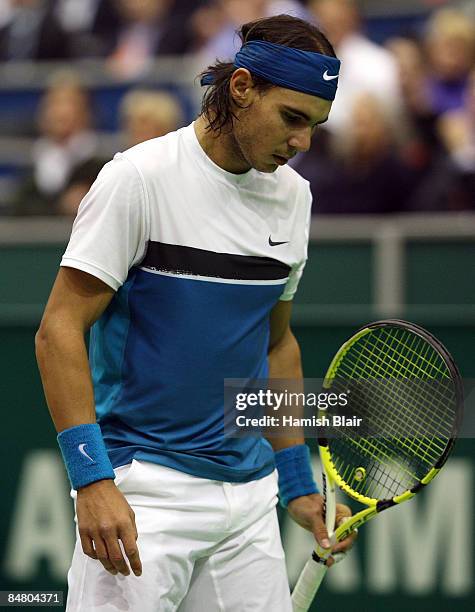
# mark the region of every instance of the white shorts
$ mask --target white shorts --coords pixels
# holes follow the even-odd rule
[[[291,612],[292,608],[276,512],[277,477],[275,472],[264,478],[246,483],[225,483],[199,478],[152,463],[133,460],[132,464],[116,468],[116,484],[124,494],[135,513],[138,532],[138,547],[144,571],[140,577],[119,575],[114,576],[107,572],[100,563],[84,555],[78,536],[68,579],[69,589],[66,612],[119,611],[146,612]]]

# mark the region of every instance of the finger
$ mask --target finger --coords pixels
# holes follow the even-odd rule
[[[138,531],[136,525],[135,518],[135,514],[130,508],[130,515],[133,528],[134,532],[134,537],[136,541],[138,538]]]
[[[337,553],[338,552],[347,552],[351,549],[354,544],[357,537],[357,533],[353,533],[347,537],[343,540],[335,545],[333,549],[333,552]]]
[[[91,537],[85,534],[80,534],[80,539],[82,547],[84,554],[88,556],[93,559],[97,559],[97,555],[93,545],[93,542]]]
[[[136,542],[135,531],[127,530],[120,535],[123,548],[125,554],[129,562],[130,566],[132,570],[136,576],[140,576],[142,573],[142,564],[140,558],[138,547]]]
[[[358,531],[356,527],[351,534],[343,540],[337,543],[333,548],[333,552],[340,553],[338,552],[346,553],[351,549],[354,544],[357,537]],[[350,516],[342,515],[337,521],[338,527],[342,525],[349,520]],[[350,510],[345,505],[341,507]]]
[[[316,515],[314,521],[312,531],[315,538],[322,548],[327,549],[331,549],[331,544],[327,529],[321,515]]]
[[[352,533],[343,540],[336,543],[331,552],[340,553],[345,553],[349,551],[354,544],[357,537],[358,531],[356,527]],[[339,527],[349,520],[352,517],[350,508],[344,505],[339,505],[336,519],[335,523],[337,527]]]
[[[130,570],[126,562],[119,543],[117,536],[110,536],[106,539],[106,543],[109,559],[113,565],[116,570],[125,576],[130,575]]]
[[[94,545],[97,557],[97,558],[101,563],[106,571],[107,571],[116,576],[118,572],[112,563],[109,558],[107,549],[106,545],[101,536],[98,534],[94,538]]]
[[[343,504],[338,504],[337,507],[336,515],[335,524],[339,526],[340,525],[347,520],[352,517],[352,512],[350,508],[347,506]]]

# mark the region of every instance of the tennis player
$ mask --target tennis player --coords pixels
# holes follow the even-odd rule
[[[285,164],[298,152],[307,150],[316,127],[327,119],[337,88],[339,65],[331,45],[317,28],[297,18],[283,15],[243,25],[240,34],[243,44],[233,63],[217,63],[202,74],[202,83],[208,86],[201,115],[189,126],[116,155],[105,167],[81,204],[36,340],[36,350],[45,392],[76,501],[78,537],[69,575],[68,612],[128,610],[138,612],[291,611],[291,603],[276,513],[277,493],[294,520],[314,534],[321,545],[331,548],[322,518],[322,499],[313,480],[308,449],[302,438],[228,438],[223,436],[223,382],[225,378],[302,378],[299,348],[289,326],[291,305],[306,259],[311,200],[308,183]],[[337,522],[351,514],[348,507],[339,505]],[[349,538],[333,549],[344,551],[353,543]],[[88,361],[84,335],[91,329]]]

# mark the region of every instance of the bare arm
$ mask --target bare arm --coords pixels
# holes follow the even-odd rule
[[[280,301],[274,308],[271,314],[270,342],[268,355],[269,363],[269,379],[293,379],[295,385],[300,385],[300,389],[293,388],[292,391],[303,390],[303,384],[299,384],[303,377],[300,348],[297,341],[290,328],[290,320],[292,305],[292,301]],[[319,494],[312,494],[296,498],[290,502],[287,509],[292,518],[300,525],[313,533],[317,541],[323,546],[327,547],[324,541],[329,539],[323,518],[323,497]],[[291,436],[273,437],[269,440],[275,452],[291,446],[305,443],[304,435],[295,433]],[[337,504],[336,525],[352,514],[348,506],[341,504]],[[356,536],[351,536],[334,546],[333,552],[347,551],[353,543]],[[330,557],[327,563],[330,567],[335,561]]]
[[[82,424],[96,422],[93,388],[84,335],[107,307],[115,292],[100,280],[88,274],[72,268],[60,268],[35,339],[36,354],[49,411],[58,432]],[[78,526],[84,553],[94,559],[99,559],[106,570],[113,574],[120,572],[127,576],[130,572],[119,546],[121,540],[134,573],[140,575],[141,565],[136,542],[138,536],[133,512],[126,500],[112,480],[100,480],[78,489],[77,508]]]
[[[81,271],[70,268],[61,268],[56,279],[35,339],[36,354],[47,402],[53,421],[58,432],[70,427],[84,423],[94,423],[96,419],[92,383],[85,341],[85,334],[106,308],[114,295],[114,291],[98,279]]]
[[[280,301],[274,308],[271,314],[270,327],[270,340],[268,356],[269,366],[269,379],[292,379],[297,386],[303,377],[300,349],[297,341],[290,328],[290,319],[292,307],[292,301]],[[270,441],[275,451],[295,445],[304,443],[304,436],[295,434],[294,436],[286,437],[275,437]],[[294,392],[298,389],[292,389]]]

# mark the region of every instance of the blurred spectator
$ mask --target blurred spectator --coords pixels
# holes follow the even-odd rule
[[[465,210],[474,210],[475,184],[475,175],[471,173],[461,173],[449,156],[441,156],[435,157],[434,162],[426,173],[419,178],[408,201],[407,210],[411,212],[445,212]]]
[[[417,114],[424,113],[430,110],[430,101],[428,87],[428,70],[420,44],[414,39],[399,37],[388,40],[386,46],[393,55],[397,63],[401,91],[405,105],[412,113]]]
[[[418,170],[417,181],[414,191],[408,203],[408,210],[419,212],[445,212],[465,210],[475,210],[475,70],[470,78],[465,101],[465,108],[455,111],[449,111],[441,116],[436,123],[440,146],[431,148],[431,156],[430,163]]]
[[[464,171],[475,172],[475,67],[469,77],[464,99],[464,105],[461,109],[454,111],[449,111],[442,116],[439,121],[439,130],[444,143],[452,158],[459,168]]]
[[[97,138],[91,128],[91,110],[89,97],[76,77],[70,73],[62,73],[55,76],[50,86],[44,95],[40,104],[38,122],[40,137],[35,143],[32,154],[33,160],[33,173],[19,189],[17,212],[21,214],[51,214],[57,197],[65,186],[74,168],[94,156],[97,146]]]
[[[184,53],[190,44],[190,36],[186,23],[181,16],[172,17],[173,0],[116,0],[120,18],[120,25],[116,35],[115,46],[109,58],[109,66],[118,75],[124,78],[133,78],[143,73],[148,67],[152,59],[158,55],[170,55]]]
[[[354,99],[352,106],[348,130],[338,136],[327,136],[331,142],[323,155],[321,149],[321,135],[317,134],[309,153],[297,160],[294,166],[296,170],[309,180],[314,200],[314,213],[325,214],[382,214],[403,211],[412,185],[412,173],[398,156],[396,122],[388,111],[375,96],[366,94]]]
[[[437,128],[438,115],[434,112],[431,103],[428,68],[423,55],[422,49],[416,40],[401,38],[395,38],[388,41],[387,48],[393,53],[398,65],[400,82],[404,108],[404,120],[400,128],[405,132],[405,140],[402,152],[403,157],[407,165],[412,168],[416,182],[423,181],[432,175],[435,170],[440,168],[446,155],[444,146],[440,139]]]
[[[92,158],[76,167],[72,172],[68,182],[62,193],[58,197],[55,203],[54,212],[60,215],[67,216],[75,216],[80,203],[89,190],[96,179],[100,171],[107,160],[98,158]]]
[[[59,20],[63,29],[67,32],[70,50],[73,57],[83,58],[88,57],[104,57],[111,52],[114,46],[119,26],[119,17],[116,0],[57,0],[55,14]]]
[[[403,150],[404,160],[414,173],[414,186],[407,205],[408,210],[421,212],[426,211],[439,212],[475,208],[474,173],[467,167],[462,168],[462,157],[466,163],[470,156],[469,101],[464,112],[460,110],[464,97],[469,67],[474,64],[475,43],[475,31],[469,19],[451,9],[444,9],[435,13],[429,21],[426,38],[424,42],[430,62],[426,63],[424,53],[416,41],[400,38],[389,41],[387,45],[394,55],[399,66],[401,87],[409,130],[409,137]],[[444,111],[444,109],[460,109]]]
[[[0,0],[0,28],[9,22],[11,18],[12,12],[11,0]]]
[[[53,3],[49,0],[11,0],[11,9],[6,21],[0,29],[0,61],[15,60],[56,60],[68,58],[70,54],[69,52],[68,39],[53,11]]]
[[[121,123],[126,146],[130,147],[146,140],[162,136],[177,129],[182,124],[183,118],[180,104],[177,98],[171,94],[164,92],[135,90],[128,93],[123,99],[120,107]]]
[[[177,98],[171,94],[164,92],[140,90],[130,92],[124,96],[120,108],[121,127],[125,147],[130,147],[150,139],[162,136],[181,127],[182,119],[181,107]],[[58,199],[56,211],[60,214],[74,216],[77,212],[80,203],[92,185],[106,160],[94,157],[77,166],[72,172],[66,187]]]
[[[121,0],[56,0],[56,13],[62,26],[69,34],[71,53],[76,57],[106,57],[115,51],[120,42],[120,33],[126,31],[131,22],[148,22],[148,7],[156,7],[158,14],[149,18],[152,22],[156,17],[159,30],[153,36],[144,28],[146,38],[152,42],[150,53],[146,53],[144,62],[139,64],[137,71],[139,72],[146,67],[148,58],[152,58],[157,54],[180,54],[191,49],[193,43],[189,21],[192,14],[208,0],[170,0],[166,2],[162,0],[137,0],[133,2],[122,3]],[[166,9],[164,18],[159,16],[162,5]],[[136,73],[132,69],[132,77]]]
[[[193,22],[196,37],[201,40],[203,45],[202,50],[204,57],[213,62],[216,58],[223,60],[229,60],[233,58],[240,47],[240,38],[235,34],[240,25],[257,19],[279,14],[291,14],[298,17],[307,18],[308,14],[296,0],[216,0],[193,16]]]
[[[203,51],[204,63],[213,61],[214,57],[226,57],[226,55],[222,56],[214,51],[214,44],[210,42],[215,40],[224,28],[228,26],[225,14],[220,3],[216,2],[211,2],[193,12],[190,18],[190,29],[192,33],[192,41],[191,48],[196,51]]]
[[[172,16],[176,17],[180,16],[186,19],[191,16],[193,12],[200,8],[200,7],[209,3],[209,0],[174,0],[172,8]]]
[[[457,210],[464,209],[475,210],[475,67],[470,73],[464,97],[464,108],[454,111],[449,111],[440,117],[438,126],[440,134],[455,169],[456,177],[450,193],[449,204],[448,208]]]
[[[69,32],[82,31],[87,31],[92,29],[98,10],[102,0],[57,0],[55,11],[63,28]]]
[[[475,64],[475,22],[463,13],[453,9],[446,8],[435,12],[429,21],[425,41],[432,74],[429,84],[432,108],[436,114],[461,108],[463,104],[463,97],[468,75]]]
[[[370,94],[381,100],[385,106],[394,108],[394,112],[398,111],[401,103],[397,65],[391,54],[385,49],[371,42],[362,32],[362,22],[356,2],[352,0],[309,0],[308,8],[335,48],[338,56],[342,61],[339,83],[338,95],[333,105],[328,124],[329,129],[344,130],[348,127],[355,99],[364,94]]]

